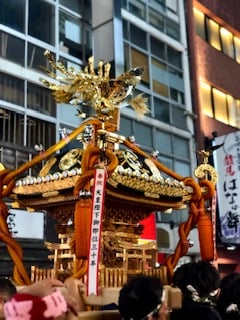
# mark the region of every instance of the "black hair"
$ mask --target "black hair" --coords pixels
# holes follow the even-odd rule
[[[222,280],[221,286],[220,288],[220,292],[217,303],[217,308],[223,319],[240,319],[240,274],[235,272],[225,276]],[[232,304],[236,305],[237,309],[227,312],[226,309]]]
[[[8,300],[17,292],[16,287],[13,283],[12,281],[7,278],[0,278],[0,296],[2,296],[6,302]]]
[[[178,268],[175,272],[173,279],[173,284],[181,289],[184,296],[189,296],[190,292],[187,288],[188,285],[190,285],[196,289],[200,298],[204,297],[208,297],[210,293],[216,290],[220,287],[221,281],[220,273],[218,271],[210,262],[206,261],[201,261],[196,262],[191,262],[183,265]]]
[[[159,278],[151,276],[140,274],[141,275],[136,275],[130,278],[120,291],[118,305],[120,314],[124,320],[131,320],[129,319],[138,320],[144,319],[147,315],[155,310],[161,304],[161,300],[163,289],[162,283]]]

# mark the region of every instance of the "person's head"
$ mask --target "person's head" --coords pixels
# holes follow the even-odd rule
[[[148,316],[153,316],[157,314],[161,306],[162,300],[163,287],[161,282],[158,278],[150,276],[142,275],[137,275],[130,278],[120,291],[118,305],[120,314],[124,320],[144,320],[148,318]]]
[[[230,274],[229,274],[223,278],[221,283],[220,292],[217,303],[217,308],[223,319],[240,319],[240,274],[238,273],[232,273]]]
[[[173,284],[181,289],[184,299],[186,298],[198,302],[210,302],[211,300],[215,300],[220,286],[221,280],[220,275],[218,271],[210,262],[206,261],[200,261],[196,262],[191,262],[183,265],[178,268],[175,272],[173,279]]]
[[[3,307],[4,303],[8,301],[16,292],[17,291],[15,286],[9,279],[5,278],[0,278],[0,315],[2,318],[3,314]]]
[[[56,279],[44,279],[37,282],[25,286],[8,301],[4,305],[4,315],[6,320],[30,319],[47,320],[59,320],[76,319],[78,308],[77,302],[73,294],[66,288],[62,282]]]

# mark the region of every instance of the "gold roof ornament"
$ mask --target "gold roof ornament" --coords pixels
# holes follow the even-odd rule
[[[67,103],[78,106],[86,106],[94,109],[99,120],[107,120],[112,117],[115,109],[124,104],[129,104],[136,112],[139,117],[140,117],[149,112],[147,104],[147,99],[140,94],[133,98],[133,93],[136,86],[140,81],[144,70],[140,67],[134,68],[124,73],[116,78],[110,78],[110,71],[111,67],[110,63],[104,64],[102,60],[98,62],[97,71],[94,70],[94,58],[90,56],[88,65],[77,73],[72,67],[67,69],[64,66],[61,62],[55,62],[48,49],[45,54],[45,55],[54,69],[62,74],[62,77],[46,69],[47,74],[56,81],[55,82],[51,82],[45,79],[41,79],[41,82],[51,90],[53,91],[54,99],[59,103]],[[81,109],[79,112],[82,117]]]

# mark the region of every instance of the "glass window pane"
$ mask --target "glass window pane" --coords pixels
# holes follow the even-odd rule
[[[168,91],[169,79],[169,75],[167,71],[167,66],[159,61],[155,60],[157,59],[152,59],[152,83],[154,92],[155,92],[163,96],[168,97],[169,93]]]
[[[221,51],[221,46],[219,32],[219,25],[211,19],[207,19],[208,32],[209,42],[213,47],[220,51]]]
[[[204,14],[195,8],[193,10],[194,13],[195,25],[197,35],[201,37],[202,39],[206,39],[205,26],[205,18]]]
[[[222,43],[222,48],[223,52],[232,58],[234,58],[233,38],[233,34],[226,29],[222,27],[221,26],[220,31]]]
[[[149,83],[149,78],[148,61],[148,56],[134,49],[131,49],[131,53],[132,67],[138,67],[136,66],[143,67],[144,67],[144,72],[141,79],[141,83],[147,85],[148,87]]]
[[[55,72],[55,70],[49,62],[49,60],[44,56],[45,48],[42,48],[30,43],[28,45],[28,63],[27,61],[28,67],[45,73],[43,68],[45,68],[51,71],[51,72]],[[52,53],[51,53],[54,59],[55,61],[55,55]]]
[[[136,139],[136,143],[141,145],[142,146],[146,146],[151,148],[153,147],[152,134],[152,127],[150,126],[145,125],[141,123],[135,122],[134,134]]]
[[[21,145],[23,145],[24,141],[23,135],[24,131],[21,127],[21,123],[23,120],[23,115],[20,114],[12,111],[10,111],[1,107],[0,110],[0,138],[3,142],[4,143],[6,142]]]
[[[183,162],[176,160],[175,161],[174,165],[175,167],[175,171],[180,174],[182,175],[180,176],[186,177],[191,176],[191,171],[190,164],[188,163]]]
[[[182,72],[177,71],[176,69],[170,68],[169,69],[169,81],[171,88],[176,90],[178,92],[182,93],[182,95],[174,94],[174,92],[173,91],[173,96],[171,96],[171,98],[180,103],[182,103],[185,101],[181,98],[183,97],[184,88],[183,77]]]
[[[200,94],[201,104],[201,108],[204,113],[205,114],[210,117],[213,117],[213,111],[211,97],[211,88],[210,86],[206,84],[201,82],[200,85]]]
[[[24,41],[16,37],[11,35],[4,32],[0,32],[0,45],[1,43],[0,50],[0,56],[15,63],[19,64],[23,66],[24,64],[25,45]]]
[[[150,24],[158,29],[158,30],[163,31],[164,31],[164,17],[158,12],[160,11],[151,10],[153,9],[149,8],[149,24]]]
[[[238,103],[237,103],[239,100],[233,98],[232,96],[228,95],[227,96],[227,102],[229,117],[229,124],[232,126],[237,126],[237,122],[239,118]]]
[[[176,0],[166,0],[166,4],[168,9],[175,13],[177,13],[178,9],[178,1]]]
[[[165,0],[149,0],[149,6],[150,6],[156,10],[157,11],[164,11],[166,8]]]
[[[157,57],[165,61],[166,61],[166,47],[165,43],[162,42],[153,37],[150,38],[151,44],[151,53]]]
[[[146,32],[138,28],[134,25],[130,24],[130,38],[132,43],[144,49],[148,48],[147,47],[147,42],[146,44],[147,39],[146,34],[147,36]]]
[[[177,127],[183,129],[187,130],[186,116],[184,115],[185,109],[179,108],[181,107],[173,106],[172,105],[171,113],[172,121],[171,123]]]
[[[40,112],[40,113],[52,116],[56,116],[56,104],[53,98],[52,93],[50,90],[45,88],[28,82],[27,89],[27,107],[30,109]]]
[[[15,170],[16,168],[16,151],[13,149],[8,148],[4,148],[3,151],[3,155],[2,160],[4,164],[6,164],[7,169],[10,170]]]
[[[29,17],[31,17],[31,19],[29,19],[28,31],[29,35],[30,35],[42,41],[46,42],[50,44],[54,44],[55,27],[55,23],[54,18],[55,17],[54,6],[48,3],[41,0],[29,0]]]
[[[155,148],[159,151],[165,153],[171,154],[172,152],[172,146],[171,139],[171,135],[165,132],[158,130],[156,130],[155,135],[155,142],[154,140]]]
[[[185,99],[184,98],[184,92],[182,92],[178,90],[171,88],[170,89],[170,93],[171,99],[180,104],[184,104]]]
[[[173,167],[173,159],[169,157],[160,155],[158,158],[160,161],[161,162],[170,169],[173,169],[171,170],[175,169]]]
[[[83,13],[81,11],[81,1],[77,0],[59,0],[60,4],[64,5],[65,6],[69,9],[79,14]],[[85,2],[84,0],[84,6],[85,4],[86,0]]]
[[[79,58],[81,58],[82,54],[82,48],[83,40],[81,36],[81,27],[82,27],[80,19],[78,19],[75,17],[64,11],[61,11],[59,15],[59,32],[60,48],[61,50],[66,52]]]
[[[54,124],[34,118],[30,117],[27,117],[27,125],[26,123],[27,131],[27,147],[33,148],[35,144],[42,144],[46,150],[48,148],[55,143],[56,139],[55,132],[55,124]]]
[[[132,136],[133,134],[132,124],[132,120],[123,116],[121,116],[120,121],[120,134],[126,137]]]
[[[167,48],[167,52],[168,62],[173,65],[181,69],[182,69],[182,53],[168,46]]]
[[[180,28],[178,23],[176,23],[173,21],[169,19],[166,19],[166,31],[167,35],[168,35],[174,39],[179,40],[180,40]]]
[[[8,101],[8,102],[16,104],[22,106],[24,105],[24,81],[22,80],[0,72],[0,99]]]
[[[178,136],[174,136],[173,139],[173,149],[174,155],[188,159],[189,159],[189,142],[188,140]]]
[[[138,0],[129,0],[129,12],[133,14],[142,19],[146,20],[146,6],[145,4]]]
[[[235,53],[235,57],[237,62],[240,63],[240,38],[234,37],[234,41]]]
[[[170,123],[170,107],[169,103],[160,99],[156,98],[154,98],[154,117],[157,119],[166,123]]]
[[[240,128],[240,100],[236,100],[236,122],[235,126],[238,128]]]
[[[2,24],[14,29],[20,32],[24,33],[25,29],[25,0],[1,0],[0,3],[0,24]]]
[[[215,119],[216,119],[225,123],[228,123],[228,116],[226,99],[226,95],[222,92],[214,88],[212,89],[213,93],[214,109]]]

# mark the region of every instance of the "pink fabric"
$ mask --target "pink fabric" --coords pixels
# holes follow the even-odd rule
[[[22,293],[16,293],[11,300],[5,303],[4,306],[5,320],[42,320],[46,319],[51,320],[59,316],[67,311],[67,304],[63,296],[59,290],[54,291],[56,292],[42,298],[28,294]]]

